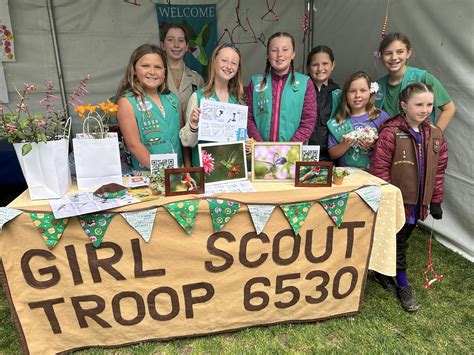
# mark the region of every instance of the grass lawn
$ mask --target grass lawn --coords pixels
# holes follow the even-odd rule
[[[132,346],[109,350],[94,349],[78,352],[83,354],[150,353],[300,353],[340,352],[351,353],[399,353],[474,353],[474,291],[473,264],[435,241],[433,245],[433,263],[437,271],[445,275],[442,283],[435,282],[430,290],[425,289],[423,273],[427,259],[427,241],[430,235],[417,228],[412,236],[408,255],[410,264],[409,278],[416,291],[421,308],[416,314],[404,312],[396,299],[372,281],[368,282],[364,298],[364,304],[360,314],[354,317],[341,317],[317,323],[299,324],[290,324],[267,327],[258,327],[228,334],[163,342],[146,342]],[[0,292],[0,353],[8,354],[21,352],[18,336],[10,316],[10,312],[4,294]]]

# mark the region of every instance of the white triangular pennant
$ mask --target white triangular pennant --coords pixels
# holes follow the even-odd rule
[[[157,208],[153,208],[153,209],[141,211],[133,212],[122,212],[121,214],[129,224],[133,228],[138,232],[143,239],[147,242],[150,240],[155,218],[157,210]]]
[[[5,224],[16,217],[23,212],[19,210],[11,208],[5,207],[0,207],[0,234],[2,231],[3,225]]]
[[[377,212],[379,208],[380,204],[381,196],[381,191],[379,187],[377,186],[369,186],[357,190],[355,191],[364,201],[374,212]]]
[[[274,205],[261,205],[255,204],[253,205],[249,204],[247,206],[253,222],[257,234],[260,234],[263,230],[269,219],[275,207]]]

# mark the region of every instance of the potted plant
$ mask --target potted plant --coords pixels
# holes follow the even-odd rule
[[[152,171],[152,172],[149,176],[149,190],[150,188],[152,194],[155,195],[160,195],[164,193],[165,191],[165,186],[164,167],[159,170]]]
[[[54,83],[48,80],[45,86],[44,97],[39,103],[44,107],[44,113],[38,114],[31,113],[29,106],[30,95],[37,90],[37,86],[33,84],[25,84],[21,90],[15,89],[19,97],[19,102],[14,110],[0,104],[0,139],[6,139],[13,144],[16,153],[27,184],[31,200],[38,199],[59,198],[64,195],[71,185],[71,178],[68,160],[70,122],[65,107],[56,110],[54,102],[60,99],[54,92]],[[86,76],[74,92],[68,103],[70,105],[77,105],[82,101],[78,98],[86,95],[87,91],[85,87],[90,77]]]
[[[349,175],[349,171],[348,173],[344,168],[338,167],[334,167],[332,176],[333,178],[333,183],[337,185],[341,185],[343,183],[344,177]]]

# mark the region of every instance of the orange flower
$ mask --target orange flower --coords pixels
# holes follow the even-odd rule
[[[85,105],[80,105],[75,107],[74,110],[79,113],[80,117],[84,117],[86,111],[93,112],[100,106],[87,104]]]
[[[108,115],[115,115],[117,112],[119,107],[118,105],[113,103],[109,100],[107,100],[107,104],[104,102],[99,103],[100,108]]]

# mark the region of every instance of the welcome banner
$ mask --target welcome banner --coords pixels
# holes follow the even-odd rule
[[[1,277],[25,352],[36,354],[68,351],[95,346],[119,346],[152,339],[159,340],[196,335],[203,335],[255,326],[291,322],[308,322],[344,315],[353,315],[360,310],[373,236],[375,214],[356,193],[350,193],[342,223],[337,227],[322,206],[316,203],[312,206],[302,227],[296,236],[281,208],[275,208],[262,233],[257,234],[246,206],[258,200],[265,203],[301,203],[306,198],[318,198],[317,189],[293,192],[265,193],[242,195],[241,208],[221,231],[214,232],[208,202],[201,200],[193,232],[189,236],[163,207],[158,208],[151,238],[147,244],[120,214],[112,220],[98,249],[91,244],[75,217],[71,218],[63,236],[53,250],[48,249],[32,223],[28,213],[24,213],[4,225],[0,239]]]
[[[207,68],[210,62],[211,56],[217,42],[217,29],[216,4],[204,5],[178,5],[156,4],[157,17],[160,33],[168,24],[178,23],[184,26],[187,30],[189,38],[189,45],[188,52],[185,57],[185,62],[188,67],[196,71],[206,79],[208,74]]]

